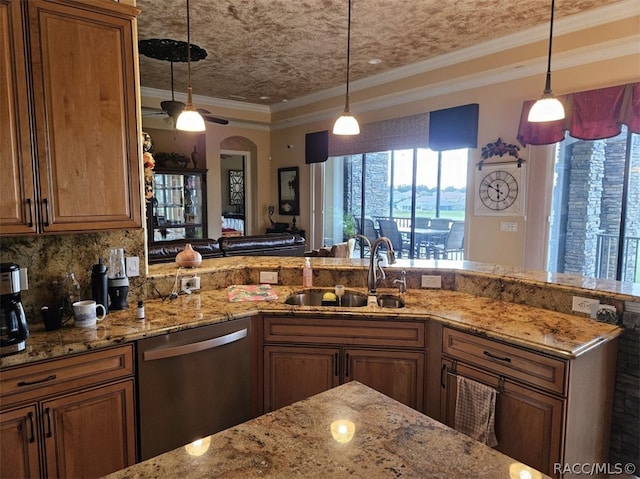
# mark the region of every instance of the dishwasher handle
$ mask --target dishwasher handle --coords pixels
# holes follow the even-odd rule
[[[198,342],[177,346],[145,351],[143,354],[143,361],[149,361],[163,359],[185,355],[222,346],[245,338],[248,334],[248,329],[246,328],[226,335]]]

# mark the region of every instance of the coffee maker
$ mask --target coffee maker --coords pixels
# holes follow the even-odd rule
[[[0,263],[0,356],[4,356],[23,351],[26,347],[26,340],[29,335],[25,314],[21,301],[21,293],[20,270],[19,265],[12,263]]]
[[[107,284],[108,286],[107,290],[110,299],[109,310],[122,310],[128,308],[127,299],[129,284],[128,278],[126,275],[124,250],[121,248],[115,248],[110,250]]]

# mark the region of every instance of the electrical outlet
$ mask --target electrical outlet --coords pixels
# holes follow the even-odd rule
[[[278,272],[267,272],[261,271],[259,277],[259,283],[262,284],[278,284]]]
[[[185,277],[181,278],[181,290],[186,292],[187,291],[189,292],[200,289],[200,276],[193,276],[191,277]]]
[[[441,288],[441,276],[437,275],[421,275],[421,288],[433,288],[437,289]]]
[[[593,304],[599,304],[599,301],[594,299],[585,298],[577,296],[573,296],[572,303],[572,311],[577,312],[588,314],[591,315],[591,308]]]
[[[126,273],[127,277],[136,277],[140,276],[139,257],[135,256],[133,257],[126,257],[125,259],[126,269]]]

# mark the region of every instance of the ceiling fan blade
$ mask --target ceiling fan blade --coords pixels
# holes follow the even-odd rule
[[[229,122],[228,120],[217,117],[211,115],[209,111],[204,109],[197,109],[198,112],[203,116],[204,120],[210,122],[219,124],[223,125],[227,125]]]

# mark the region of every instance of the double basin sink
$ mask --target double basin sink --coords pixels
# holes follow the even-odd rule
[[[362,307],[367,306],[368,302],[368,298],[367,294],[347,290],[340,300],[328,297],[327,293],[333,293],[332,289],[314,289],[294,293],[288,296],[284,302],[285,304],[303,306],[321,306]],[[404,301],[401,297],[387,294],[377,296],[378,306],[385,308],[401,308],[405,305]]]

